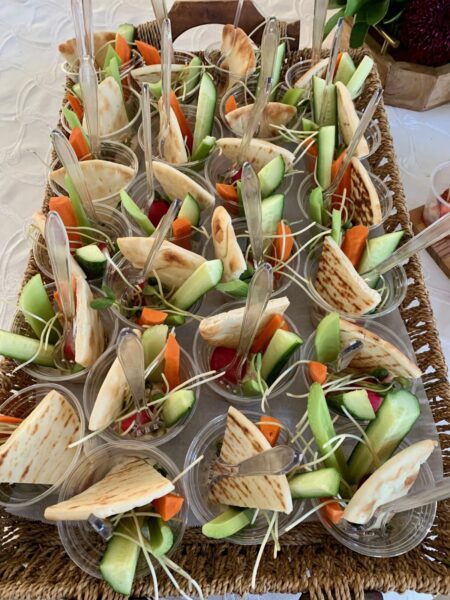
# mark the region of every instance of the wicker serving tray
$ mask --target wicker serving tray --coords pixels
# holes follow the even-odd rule
[[[296,531],[281,537],[282,549],[275,561],[269,549],[264,553],[254,593],[275,592],[297,593],[309,592],[312,599],[348,600],[364,598],[364,590],[394,590],[401,592],[410,589],[433,593],[450,593],[450,501],[439,503],[436,520],[430,533],[419,547],[405,555],[392,559],[374,559],[355,554],[329,537],[319,523],[302,524]],[[108,585],[87,575],[71,562],[60,543],[56,528],[39,522],[18,519],[0,510],[0,596],[2,600],[22,598],[43,599],[108,599],[119,598]],[[447,371],[422,274],[419,259],[411,258],[406,266],[408,290],[400,311],[416,354],[417,363],[424,374],[423,381],[439,435],[442,452],[444,475],[450,475],[450,436],[447,431],[450,418],[450,387],[447,381]],[[206,595],[232,593],[242,594],[250,591],[251,575],[258,547],[241,546],[205,539],[197,528],[189,528],[174,559],[198,581]],[[413,235],[385,111],[381,102],[376,113],[382,136],[381,146],[370,160],[373,171],[385,181],[394,195],[394,212],[385,224],[388,231],[399,225],[407,231],[405,239]],[[13,363],[4,359],[0,364],[0,402],[6,398],[12,389],[18,389],[32,382],[22,373],[12,375]],[[159,33],[155,21],[138,27],[138,37],[159,47]],[[363,105],[380,83],[377,72],[371,73],[359,102]],[[135,582],[134,598],[152,595],[151,582],[148,578]],[[288,53],[288,65],[310,56],[308,51]],[[173,595],[176,590],[162,577],[159,595]],[[38,271],[31,256],[23,282]],[[365,53],[358,51],[352,54],[357,64]],[[50,191],[47,187],[43,206],[46,211]]]

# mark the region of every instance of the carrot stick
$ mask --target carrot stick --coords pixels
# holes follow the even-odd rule
[[[193,136],[189,126],[189,124],[184,114],[173,90],[171,90],[170,97],[170,105],[175,114],[183,136],[186,140],[187,146],[192,153],[193,140]]]
[[[81,128],[75,127],[70,134],[69,141],[73,148],[79,160],[90,158],[90,150],[87,144],[86,139]]]
[[[308,370],[309,376],[312,382],[317,382],[321,384],[325,383],[327,376],[327,366],[319,362],[315,361],[310,361],[308,364]]]
[[[343,55],[342,51],[341,53],[340,51],[337,56],[334,73],[333,74],[333,78],[335,77],[341,60]]]
[[[49,201],[49,210],[57,212],[61,218],[65,227],[77,227],[78,224],[73,206],[69,197],[63,196],[58,196],[54,197],[51,197]],[[69,240],[74,246],[73,250],[81,245],[81,238],[79,233],[75,231],[67,232]]]
[[[118,33],[116,33],[115,44],[115,50],[122,62],[122,65],[128,62],[131,58],[131,51],[128,43],[124,37]]]
[[[352,227],[346,231],[342,245],[342,250],[349,259],[354,267],[357,267],[364,251],[369,232],[368,227],[363,225],[357,225]]]
[[[238,196],[237,191],[234,185],[221,183],[216,183],[216,191],[220,197],[224,200],[238,202]]]
[[[225,104],[225,114],[227,114],[231,112],[237,108],[238,106],[236,99],[234,95],[230,95]]]
[[[21,423],[23,420],[23,419],[16,417],[0,414],[0,423],[17,424]]]
[[[273,447],[276,444],[281,430],[281,428],[278,424],[281,422],[277,419],[269,416],[264,415],[260,417],[260,421],[259,428],[265,437]]]
[[[345,191],[347,198],[350,194],[351,184],[351,166],[350,164],[343,176],[336,190],[336,194],[332,198],[332,207],[338,209],[340,208],[341,204],[341,197]],[[345,151],[340,154],[338,158],[333,161],[332,165],[331,174],[332,180],[334,179],[346,155]]]
[[[307,160],[307,167],[309,173],[314,173],[318,154],[317,143],[315,143],[309,147],[306,154]],[[311,142],[314,138],[307,138],[304,143],[304,147],[308,147]]]
[[[168,521],[174,517],[180,511],[182,507],[184,502],[184,498],[174,493],[169,493],[164,496],[155,500],[153,500],[152,504],[155,511],[159,513],[163,521]]]
[[[330,503],[322,507],[321,510],[323,512],[330,522],[336,524],[340,522],[343,517],[344,511],[341,506],[338,502],[330,502]],[[320,498],[321,502],[327,500],[327,498]]]
[[[281,327],[284,322],[284,320],[282,316],[278,314],[274,314],[271,318],[257,335],[254,340],[251,349],[251,353],[258,353],[264,351],[264,350],[277,330]]]
[[[276,232],[277,236],[283,236],[275,238],[274,247],[275,245],[275,257],[280,261],[285,262],[290,256],[292,251],[293,245],[293,240],[292,231],[288,224],[281,222],[277,223],[277,228]]]
[[[164,358],[164,373],[169,385],[169,389],[173,389],[180,384],[180,347],[174,335],[169,333]]]
[[[150,308],[151,307],[143,307],[138,323],[142,326],[148,326],[162,324],[166,320],[167,316],[166,312]]]
[[[178,217],[173,221],[172,228],[173,235],[175,239],[178,239],[190,236],[192,230],[192,226],[190,222],[187,218],[182,217]]]
[[[289,327],[286,321],[284,319],[280,327],[280,329],[282,329],[286,331],[289,331]]]
[[[136,40],[135,42],[138,50],[144,60],[146,65],[150,65],[161,64],[161,60],[160,55],[157,49],[153,46],[140,40]]]
[[[69,103],[72,109],[77,116],[80,121],[81,122],[83,118],[84,111],[82,106],[80,102],[77,97],[72,94],[68,93],[67,92],[66,96]]]

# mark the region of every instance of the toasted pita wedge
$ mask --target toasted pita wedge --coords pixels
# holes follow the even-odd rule
[[[186,163],[188,160],[184,139],[181,129],[175,114],[172,108],[170,108],[169,123],[168,130],[164,138],[163,147],[164,159],[169,162],[175,164],[179,164]],[[159,136],[163,135],[164,131],[164,119],[161,117],[163,109],[163,101],[162,96],[158,102],[158,108],[160,116],[160,129]]]
[[[351,161],[351,183],[350,196],[353,202],[354,208],[354,218],[357,223],[368,226],[380,224],[382,220],[382,213],[378,193],[367,171],[358,158],[353,157]]]
[[[302,88],[307,86],[311,81],[313,76],[318,76],[320,77],[325,74],[329,59],[327,58],[323,58],[317,63],[300,76],[294,84],[294,88]]]
[[[77,363],[87,368],[91,367],[104,350],[104,330],[99,311],[91,308],[90,304],[93,299],[93,295],[87,282],[81,277],[76,277],[76,320],[75,343],[75,359]]]
[[[316,290],[326,302],[338,310],[355,315],[362,315],[374,309],[381,302],[381,295],[375,290],[371,289],[361,276],[357,272],[348,258],[329,234],[324,240],[322,252],[314,284]]]
[[[284,512],[289,514],[293,508],[291,495],[287,478],[284,474],[273,476],[250,476],[219,479],[211,486],[210,497],[212,501],[226,505]],[[271,448],[270,444],[255,424],[234,407],[230,407],[228,413],[226,427],[220,455],[220,459],[226,463],[234,465],[254,456]]]
[[[114,78],[109,76],[100,83],[98,87],[98,112],[99,132],[100,136],[105,136],[118,131],[127,125],[129,121],[126,112],[121,89]],[[87,130],[86,118],[84,116],[83,121],[83,128]]]
[[[338,117],[339,127],[344,143],[348,146],[359,124],[359,118],[357,113],[350,93],[347,87],[341,82],[337,82],[336,84],[337,97]],[[364,136],[363,136],[357,146],[355,155],[358,157],[368,156],[369,152],[369,147]]]
[[[229,214],[224,207],[218,206],[214,211],[211,223],[211,228],[216,258],[221,259],[223,264],[223,269],[222,282],[232,281],[238,279],[247,268],[247,264],[244,256],[236,238],[231,218]]]
[[[154,174],[162,187],[166,195],[172,200],[177,198],[184,199],[188,192],[193,196],[200,206],[201,209],[208,209],[214,206],[215,201],[214,196],[188,176],[175,168],[159,161],[154,161],[153,166]]]
[[[154,268],[163,285],[169,288],[173,287],[176,289],[182,285],[186,280],[200,265],[206,261],[204,257],[174,244],[168,241],[164,241],[155,259]],[[154,241],[153,237],[128,237],[117,239],[117,243],[121,252],[131,263],[136,269],[142,269],[149,251],[152,246]]]
[[[395,346],[389,342],[381,338],[373,332],[353,323],[340,318],[340,332],[341,346],[345,347],[349,345],[351,341],[358,340],[362,341],[364,345],[359,352],[355,354],[350,364],[350,368],[367,373],[381,367],[386,367],[391,375],[410,378],[418,378],[422,375],[420,369],[404,354]]]
[[[282,147],[263,140],[255,138],[251,140],[245,159],[251,163],[257,173],[268,163],[278,155],[281,155],[284,160],[287,171],[291,168],[295,159],[294,154],[288,150]],[[234,162],[237,161],[241,139],[237,138],[222,138],[217,141],[217,145],[228,159]]]
[[[103,160],[94,160],[80,161],[80,166],[93,200],[101,200],[114,194],[118,194],[122,188],[126,188],[133,179],[135,175],[134,170],[128,166]],[[50,179],[67,191],[65,186],[64,179],[66,173],[64,166],[50,173]]]
[[[430,456],[437,444],[435,440],[424,440],[413,444],[401,451],[391,458],[380,467],[360,486],[351,499],[344,511],[343,518],[352,523],[364,524],[369,521],[378,507],[406,495],[414,483],[420,471],[420,467]]]
[[[67,400],[53,389],[47,394],[30,414],[20,424],[17,428],[0,448],[0,482],[12,484],[16,483],[50,485],[54,485],[60,482],[66,473],[76,453],[76,448],[67,448],[70,444],[78,439],[80,432],[80,421],[78,416]]]
[[[45,511],[45,518],[52,521],[61,520],[87,520],[90,514],[104,518],[144,506],[174,490],[174,485],[144,460],[140,458],[131,458],[113,467],[105,477],[79,494],[70,499],[48,507]]]
[[[258,135],[263,138],[279,135],[279,131],[273,126],[287,125],[295,116],[297,112],[295,107],[293,106],[278,102],[269,102],[263,112],[263,117]],[[250,117],[254,107],[254,103],[239,107],[225,115],[225,118],[232,130],[238,135],[243,135],[244,131],[248,128]]]
[[[222,37],[221,54],[226,57],[220,67],[228,70],[233,79],[243,79],[254,72],[256,65],[256,59],[253,45],[248,35],[240,28],[236,28],[231,24],[227,24],[223,26]]]
[[[101,53],[99,51],[106,43],[115,39],[115,32],[107,31],[104,32],[100,31],[98,32],[94,32],[94,55],[97,63],[102,65],[106,55],[107,47],[104,48]],[[76,39],[73,38],[59,44],[58,49],[60,53],[69,64],[73,65],[78,58],[77,52]]]
[[[244,315],[244,307],[243,307],[208,317],[202,320],[199,326],[199,332],[202,338],[209,344],[213,346],[221,346],[231,348],[237,348]],[[271,317],[277,314],[283,315],[290,303],[289,299],[285,296],[269,300],[257,332],[262,330]]]
[[[148,65],[131,70],[131,76],[137,81],[141,84],[146,82],[151,83],[158,83],[161,79],[161,64],[155,65]],[[171,81],[172,85],[176,83],[180,73],[182,72],[186,65],[182,64],[171,64]]]

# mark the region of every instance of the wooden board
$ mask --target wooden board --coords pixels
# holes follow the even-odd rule
[[[428,252],[446,275],[450,278],[450,234],[448,237],[429,247]],[[410,216],[414,233],[420,233],[426,226],[422,219],[423,205],[410,211]]]

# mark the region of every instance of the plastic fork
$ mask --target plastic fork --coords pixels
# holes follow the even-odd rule
[[[93,31],[92,25],[93,21],[92,3],[91,0],[71,0],[71,9],[72,17],[74,22],[75,34],[77,42],[77,51],[80,62],[83,57],[88,56],[93,57],[94,52]]]
[[[154,177],[153,170],[152,147],[151,105],[150,100],[150,87],[148,83],[144,83],[142,87],[141,98],[141,108],[143,125],[144,154],[145,158],[145,167],[147,186],[147,200],[145,213],[147,213],[153,202],[154,198]]]
[[[159,26],[161,35],[162,40],[162,24],[164,20],[168,17],[168,14],[166,5],[165,0],[151,0],[151,2],[156,21],[157,21]]]
[[[172,47],[172,36],[170,19],[164,18],[162,22],[162,30],[161,34],[162,46],[162,109],[160,117],[159,150],[159,155],[164,158],[164,147],[165,139],[168,134],[170,123],[170,104],[171,82]]]
[[[242,175],[241,179],[242,187],[242,198],[249,234],[253,257],[254,266],[256,267],[263,262],[264,241],[262,227],[262,219],[261,196],[260,186],[258,178],[252,166],[249,162],[244,162],[242,169]]]
[[[346,368],[351,362],[356,354],[363,348],[364,344],[361,340],[352,340],[345,348],[340,351],[336,359],[328,364],[328,368],[330,372],[334,373],[338,373]]]
[[[80,69],[79,73],[80,85],[83,98],[83,104],[90,143],[92,153],[94,157],[98,157],[100,150],[99,123],[98,118],[98,83],[93,58],[88,56],[83,56],[80,63]]]
[[[328,0],[315,0],[314,7],[313,29],[312,38],[312,43],[311,66],[314,66],[321,59],[321,51],[323,40],[324,25],[328,7]]]

